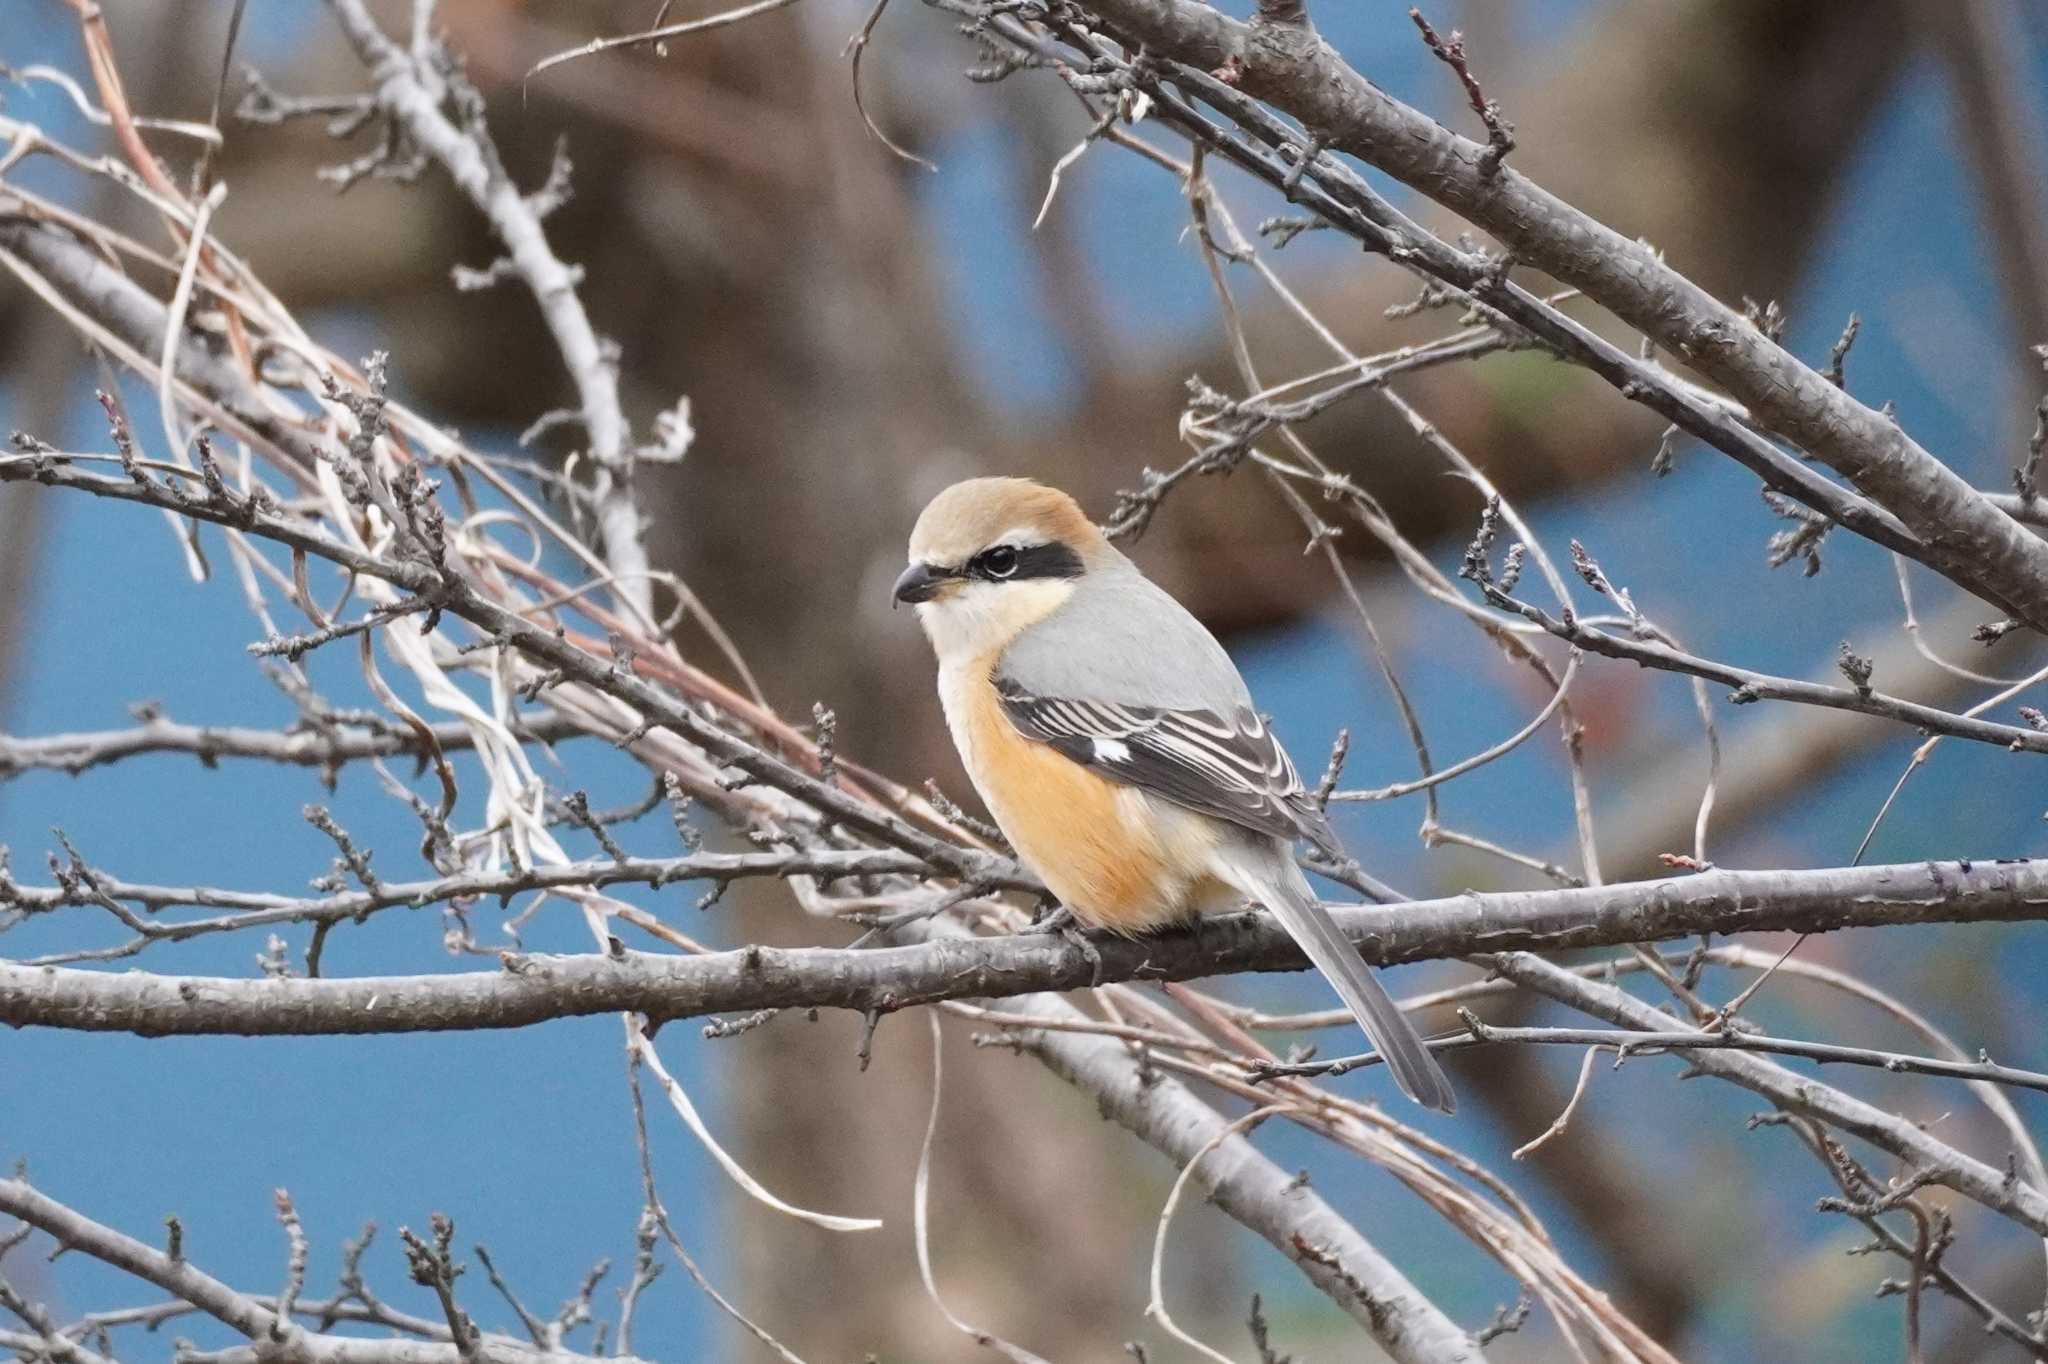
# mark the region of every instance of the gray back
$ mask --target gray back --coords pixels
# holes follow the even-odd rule
[[[1083,699],[1172,710],[1208,710],[1225,716],[1252,704],[1245,684],[1223,647],[1184,607],[1120,555],[1089,568],[1069,600],[1012,644],[998,662],[997,675],[1040,697]]]

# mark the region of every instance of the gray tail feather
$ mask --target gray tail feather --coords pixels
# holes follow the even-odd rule
[[[1245,869],[1252,893],[1272,912],[1343,999],[1405,1093],[1422,1106],[1448,1114],[1455,1111],[1455,1099],[1449,1081],[1420,1036],[1314,896],[1312,889],[1290,859],[1277,874],[1265,868]]]

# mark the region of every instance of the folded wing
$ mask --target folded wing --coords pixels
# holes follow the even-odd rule
[[[1332,856],[1342,856],[1334,834],[1267,722],[1249,707],[1235,707],[1227,714],[1201,709],[1167,709],[1035,694],[1013,678],[996,677],[996,687],[1008,718],[1024,736],[1045,743],[1108,779],[1134,786],[1162,799],[1289,842],[1305,838]]]

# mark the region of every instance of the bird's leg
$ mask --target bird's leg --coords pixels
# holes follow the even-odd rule
[[[1056,934],[1082,954],[1092,967],[1091,988],[1101,985],[1104,965],[1100,951],[1090,939],[1085,928],[1070,909],[1049,895],[1040,895],[1032,921],[1022,932],[1028,934]]]
[[[1100,951],[1069,913],[1068,920],[1058,930],[1061,937],[1070,945],[1076,948],[1090,964],[1092,969],[1090,987],[1095,988],[1101,986],[1104,963]]]

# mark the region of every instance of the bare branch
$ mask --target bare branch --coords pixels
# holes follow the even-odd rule
[[[431,747],[410,729],[395,726],[367,728],[347,723],[273,731],[237,726],[189,725],[153,716],[137,727],[124,730],[69,733],[26,738],[0,734],[0,780],[29,770],[51,770],[73,775],[143,754],[184,754],[211,768],[223,759],[242,759],[325,769],[368,758],[425,755],[435,746],[446,752],[472,747],[475,734],[464,725],[450,722],[431,727]],[[526,720],[523,730],[538,742],[552,743],[581,736],[588,732],[551,712],[538,712]]]
[[[753,947],[689,958],[625,951],[607,957],[504,953],[502,972],[344,979],[247,979],[184,977],[0,964],[0,1023],[159,1035],[296,1035],[519,1027],[555,1018],[633,1011],[661,1020],[779,1007],[890,1010],[948,999],[1006,996],[1129,980],[1186,980],[1237,971],[1301,970],[1305,963],[1289,937],[1264,915],[1211,919],[1198,934],[1173,931],[1140,940],[1104,939],[1080,945],[1050,934],[1025,934],[863,950]],[[1370,962],[1388,964],[1517,949],[1539,951],[1757,931],[1814,931],[1918,923],[2048,920],[2048,862],[1936,863],[1813,871],[1711,871],[1679,878],[1596,888],[1496,893],[1386,906],[1332,906],[1334,918]],[[581,869],[587,877],[619,866],[606,858]]]
[[[1747,1051],[1839,1064],[2005,1085],[2048,1092],[2048,1074],[2001,1065],[1984,1058],[1976,1063],[1733,1030],[1654,1032],[1557,1027],[1499,1027],[1486,1024],[1466,1009],[1458,1010],[1469,1035],[1433,1040],[1436,1050],[1451,1050],[1474,1044],[1562,1045],[1614,1051],[1619,1062],[1633,1056],[1695,1051],[1704,1049]],[[1380,1063],[1376,1052],[1314,1061],[1257,1067],[1257,1077],[1339,1075]]]
[[[527,283],[576,386],[598,481],[596,493],[606,554],[619,592],[651,625],[652,607],[639,510],[633,488],[629,430],[620,401],[616,360],[597,335],[577,293],[578,272],[555,256],[542,225],[546,204],[524,195],[507,175],[481,116],[481,97],[456,70],[440,69],[429,82],[417,66],[431,53],[410,54],[385,36],[360,0],[328,0],[342,30],[377,84],[376,100],[447,173],[459,189],[485,214],[519,276]],[[461,126],[442,110],[452,98]]]
[[[437,598],[445,612],[475,624],[487,638],[528,655],[537,663],[635,707],[649,727],[660,724],[702,747],[710,756],[833,817],[851,829],[923,856],[937,867],[1000,885],[1018,877],[1005,859],[961,847],[919,829],[868,800],[819,779],[729,731],[667,691],[583,649],[485,595],[454,571],[413,560],[388,559],[344,543],[303,521],[266,509],[178,501],[160,487],[82,471],[67,457],[38,448],[22,454],[0,455],[0,482],[25,481],[86,492],[102,497],[179,510],[194,518],[229,525],[425,597]],[[5,247],[7,223],[0,220],[0,247]]]
[[[1192,0],[1095,0],[1091,7],[1126,45],[1167,66],[1176,82],[1246,131],[1241,138],[1218,126],[1164,81],[1150,85],[1161,119],[1279,186],[1393,259],[1467,292],[1648,406],[1854,530],[1928,564],[2037,628],[2048,628],[2048,549],[1911,439],[1891,418],[1860,403],[1664,262],[1651,247],[1629,240],[1508,168],[1487,171],[1497,158],[1368,82],[1326,44],[1267,42],[1257,29]],[[1505,243],[1512,258],[1572,285],[1727,390],[1758,421],[1847,477],[1870,503],[1811,476],[1723,409],[1554,312],[1495,271],[1495,263],[1442,243],[1382,200],[1335,158],[1324,158],[1302,176],[1271,148],[1285,144],[1298,163],[1303,141],[1259,101],[1297,120],[1320,145],[1356,156],[1464,216]],[[956,1],[1029,50],[1047,45],[1022,25],[969,0]],[[1110,45],[1076,35],[1090,60],[1107,53]]]
[[[539,1349],[509,1337],[475,1330],[466,1347],[435,1336],[433,1325],[394,1312],[357,1310],[337,1304],[308,1302],[290,1303],[244,1293],[204,1273],[186,1260],[166,1254],[76,1212],[17,1178],[0,1179],[0,1211],[50,1236],[62,1250],[86,1256],[150,1284],[178,1300],[177,1306],[130,1315],[131,1320],[152,1325],[197,1308],[247,1338],[250,1344],[210,1353],[182,1349],[177,1357],[188,1364],[480,1364],[597,1364],[593,1358],[557,1348]],[[379,1339],[329,1334],[326,1327],[342,1320],[371,1322],[422,1337]],[[76,1347],[59,1354],[84,1364],[99,1357]],[[326,1322],[319,1330],[311,1330],[280,1314],[280,1307],[299,1318]],[[294,1241],[294,1265],[302,1252]],[[46,1351],[53,1342],[37,1342]]]
[[[1420,1294],[1389,1260],[1329,1207],[1322,1197],[1258,1152],[1243,1133],[1230,1133],[1230,1121],[1199,1100],[1179,1082],[1147,1070],[1128,1048],[1111,1038],[1047,1031],[1022,1033],[1016,1044],[1095,1099],[1101,1112],[1160,1150],[1185,1171],[1200,1157],[1190,1176],[1219,1208],[1266,1239],[1355,1320],[1397,1362],[1427,1364],[1483,1360],[1483,1353],[1468,1335]],[[1057,999],[1039,995],[1010,1007],[1023,1015],[1062,1018],[1076,1012]]]
[[[1731,1050],[1702,1049],[1687,1053],[1690,1064],[1762,1095],[1786,1111],[1803,1115],[1860,1138],[1904,1161],[1913,1178],[1944,1185],[2040,1234],[2048,1235],[2048,1194],[1929,1136],[1919,1125],[1762,1057]],[[1678,1019],[1615,988],[1590,981],[1527,954],[1515,952],[1493,958],[1493,967],[1509,978],[1581,1010],[1631,1028],[1657,1033],[1685,1031]]]
[[[1483,584],[1489,601],[1517,613],[1573,645],[1604,656],[1631,661],[1643,666],[1694,676],[1732,687],[1731,700],[1742,703],[1768,699],[1789,701],[1863,713],[1893,720],[1932,734],[1971,739],[2016,751],[2048,754],[2048,733],[2025,727],[2000,724],[1942,710],[1877,692],[1863,685],[1847,689],[1763,674],[1695,656],[1652,640],[1629,638],[1592,627],[1568,615],[1555,616]]]

